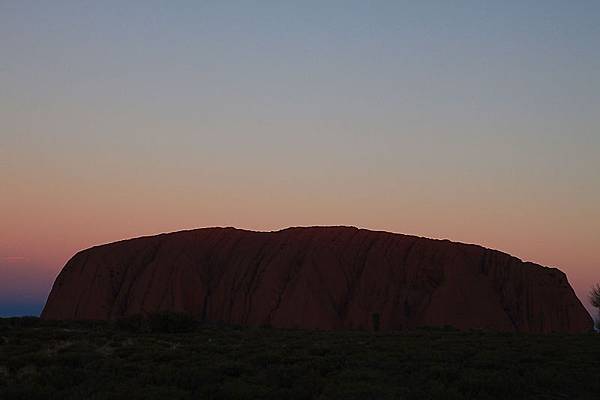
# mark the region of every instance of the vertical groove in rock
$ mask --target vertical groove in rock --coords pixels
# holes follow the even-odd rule
[[[75,304],[74,316],[75,318],[79,317],[79,308],[81,304],[82,298],[85,292],[84,291],[80,291],[78,298]],[[81,275],[85,269],[85,267],[87,264],[89,258],[89,254],[86,254],[85,258],[81,265],[81,267],[78,272],[80,276]]]

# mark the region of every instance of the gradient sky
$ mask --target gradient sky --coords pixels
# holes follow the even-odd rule
[[[563,270],[583,301],[591,285],[600,278],[600,1],[355,1],[211,1],[116,2],[0,0],[0,315],[38,314],[59,269],[78,249],[130,237],[197,227],[222,226],[269,230],[298,225],[346,225],[476,243]]]

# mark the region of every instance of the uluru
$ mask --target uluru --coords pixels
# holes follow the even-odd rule
[[[400,330],[428,326],[452,326],[459,329],[481,329],[512,332],[580,332],[592,330],[593,322],[561,271],[521,260],[508,254],[474,245],[350,227],[302,227],[270,232],[258,232],[229,228],[206,228],[131,239],[89,248],[78,253],[69,260],[56,279],[42,313],[44,319],[87,319],[106,320],[161,311],[187,312],[202,320],[254,326],[328,330],[351,329],[372,330],[375,318],[381,330]]]

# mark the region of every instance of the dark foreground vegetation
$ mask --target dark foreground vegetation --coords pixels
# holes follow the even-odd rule
[[[600,399],[600,334],[558,335],[505,334],[474,331],[460,332],[449,329],[428,329],[398,333],[342,332],[317,332],[224,326],[199,324],[182,315],[162,314],[145,319],[135,318],[109,323],[73,322],[48,322],[32,318],[0,319],[0,399],[323,399]]]

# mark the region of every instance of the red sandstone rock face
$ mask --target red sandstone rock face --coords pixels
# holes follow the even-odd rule
[[[461,329],[480,328],[504,331],[537,332],[565,331],[576,332],[592,330],[592,321],[561,271],[522,261],[507,254],[473,245],[346,227],[316,227],[312,228],[292,228],[276,232],[254,232],[228,228],[208,228],[133,239],[95,247],[76,254],[66,265],[56,280],[42,314],[44,319],[107,319],[162,310],[185,311],[207,320],[250,325],[268,325],[284,328],[333,329],[371,329],[373,314],[379,314],[381,330],[396,330],[427,325],[436,326],[451,325]]]

